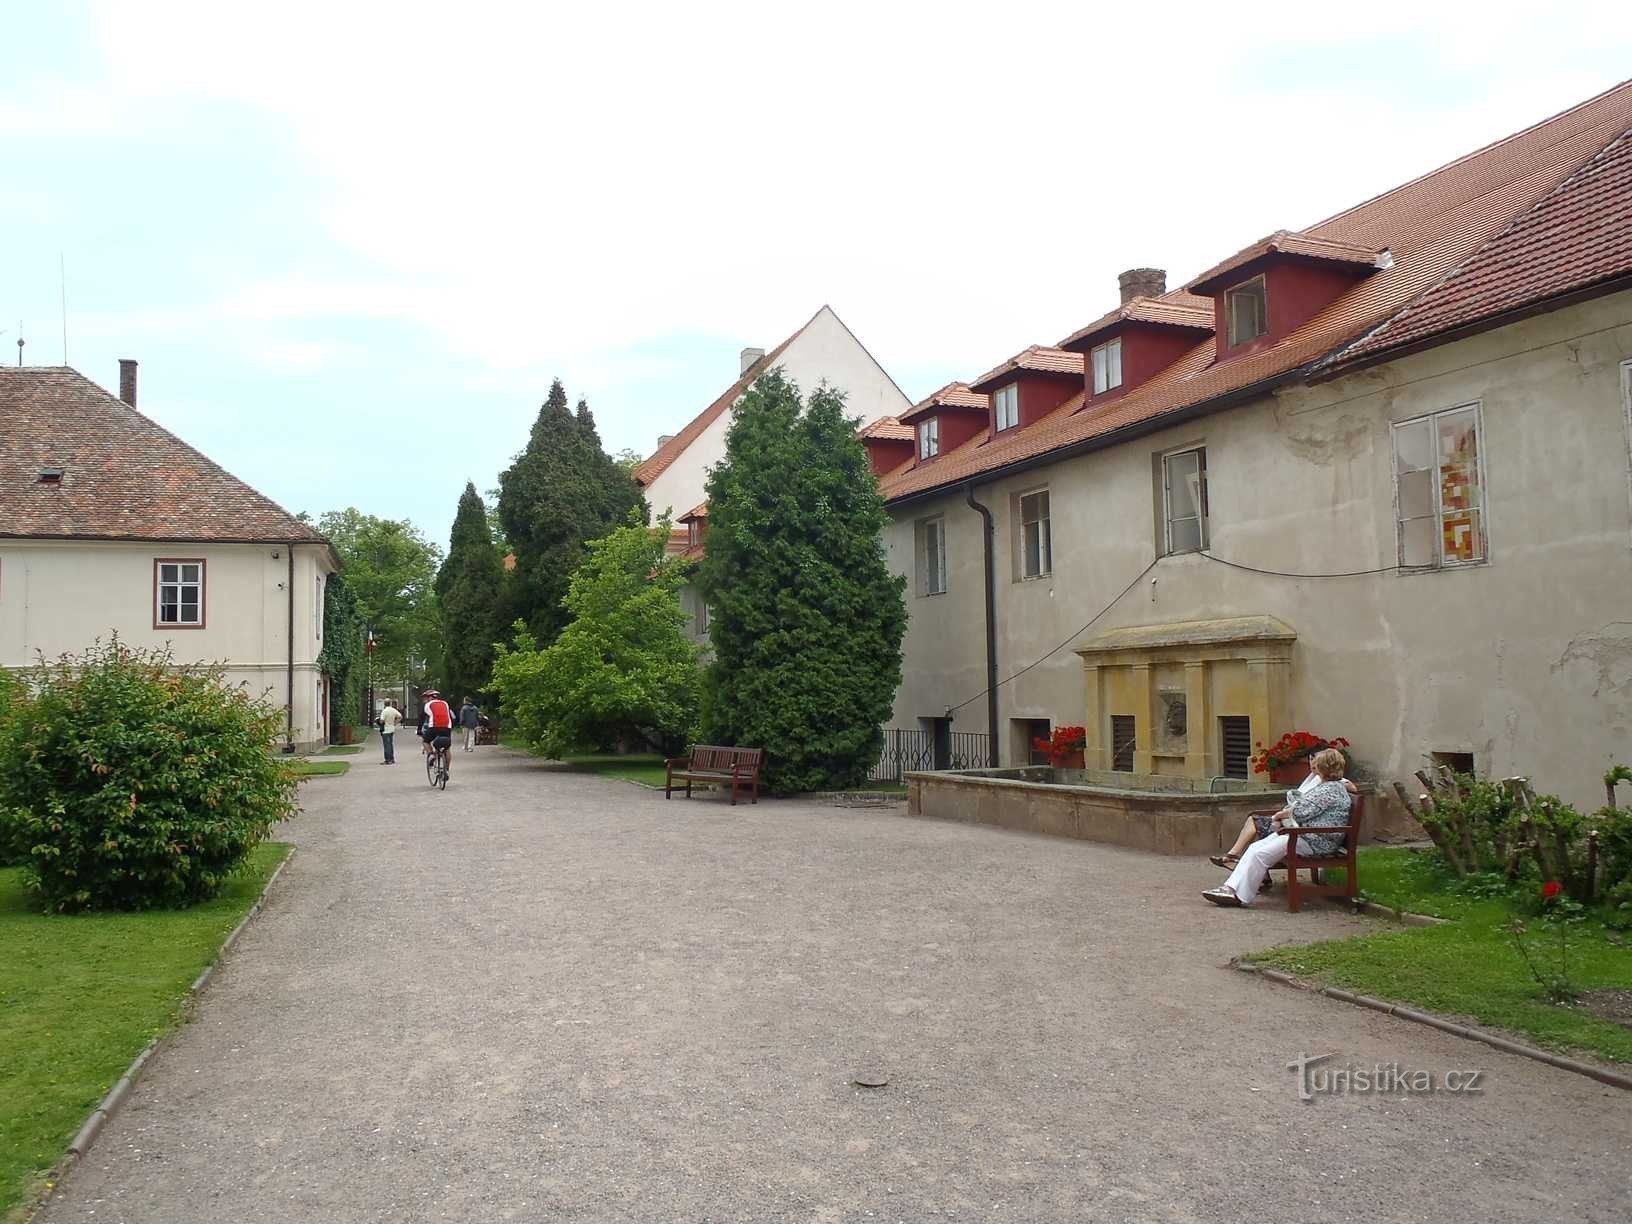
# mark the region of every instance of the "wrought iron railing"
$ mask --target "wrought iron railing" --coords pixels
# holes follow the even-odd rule
[[[934,733],[921,729],[886,729],[880,758],[868,775],[871,781],[900,781],[906,772],[942,769],[974,769],[987,767],[990,762],[990,735],[982,732],[951,732],[946,735],[937,754]]]

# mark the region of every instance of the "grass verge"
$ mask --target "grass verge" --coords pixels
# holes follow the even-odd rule
[[[1428,856],[1410,850],[1370,848],[1360,850],[1360,877],[1366,897],[1392,907],[1451,920],[1432,927],[1385,926],[1380,932],[1348,939],[1270,949],[1245,958],[1326,985],[1332,985],[1450,1017],[1467,1017],[1481,1024],[1523,1034],[1536,1044],[1557,1051],[1584,1051],[1609,1062],[1632,1063],[1632,1028],[1597,1017],[1579,1007],[1546,1003],[1504,926],[1515,916],[1514,900],[1506,896],[1459,895],[1432,866]],[[1589,918],[1569,929],[1569,976],[1580,990],[1632,989],[1632,941]],[[1542,943],[1543,922],[1533,921],[1533,945]],[[1556,939],[1544,945],[1556,950]]]
[[[351,763],[346,761],[297,760],[291,763],[297,776],[315,776],[345,774],[349,769]]]
[[[593,773],[639,783],[649,786],[662,787],[665,783],[666,771],[663,757],[653,754],[594,754],[566,758],[562,764],[573,771]]]
[[[332,745],[322,750],[322,755],[326,756],[359,754],[365,749],[363,744],[358,743],[347,745]]]
[[[80,1125],[147,1042],[174,1026],[188,988],[255,900],[289,847],[266,842],[253,851],[244,870],[216,899],[187,910],[64,916],[41,914],[23,886],[21,868],[0,869],[0,1032],[0,1219],[26,1198],[39,1177],[59,1160]]]

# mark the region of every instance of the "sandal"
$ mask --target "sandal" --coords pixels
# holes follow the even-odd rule
[[[1237,895],[1224,886],[1212,889],[1206,890],[1201,894],[1204,899],[1215,905],[1223,907],[1240,907],[1244,904]]]
[[[1239,862],[1240,856],[1232,853],[1228,852],[1209,856],[1209,860],[1213,865],[1223,868],[1232,870]]]

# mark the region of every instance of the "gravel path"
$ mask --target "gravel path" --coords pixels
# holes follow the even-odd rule
[[[1217,877],[1208,865],[1085,844],[804,802],[671,801],[622,782],[556,773],[501,749],[456,754],[449,791],[430,793],[412,755],[390,770],[365,754],[345,777],[313,779],[288,834],[301,849],[206,993],[193,1023],[158,1054],[127,1107],[39,1217],[45,1222],[736,1220],[1597,1221],[1632,1219],[1632,1097],[1592,1081],[1372,1013],[1262,983],[1225,966],[1240,951],[1371,927],[1338,911],[1216,911],[1196,895]],[[1482,1095],[1325,1096],[1300,1104],[1289,1057],[1334,1052],[1334,1064],[1484,1071]],[[849,1082],[862,1068],[882,1068],[890,1086],[868,1091]]]

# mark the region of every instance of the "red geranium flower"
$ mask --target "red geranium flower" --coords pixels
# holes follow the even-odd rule
[[[1561,882],[1555,881],[1548,881],[1543,885],[1542,896],[1544,901],[1551,901],[1557,897],[1562,890]]]

